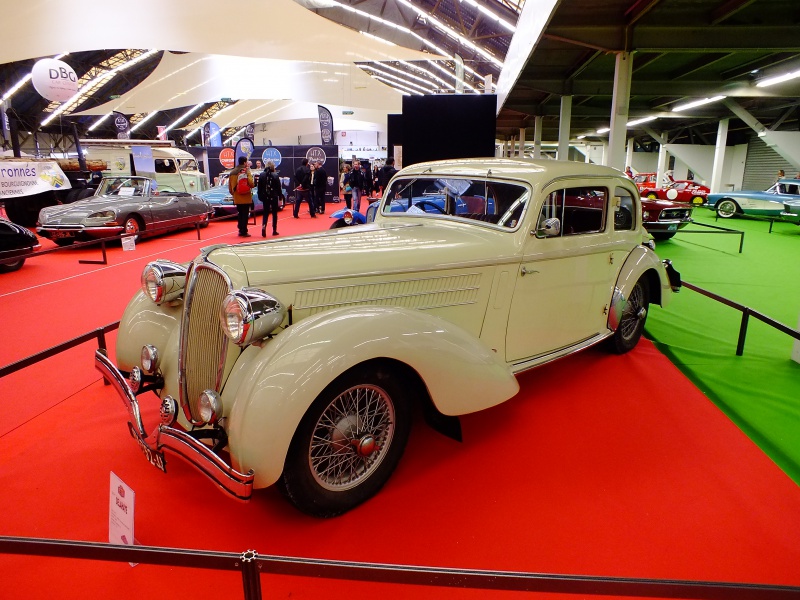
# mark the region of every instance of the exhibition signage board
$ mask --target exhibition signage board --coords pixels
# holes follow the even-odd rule
[[[114,118],[114,124],[117,132],[116,137],[118,139],[130,139],[130,125],[129,121],[126,116],[114,110],[113,114]]]
[[[213,122],[208,122],[204,124],[202,132],[204,146],[213,147],[222,147],[221,133],[218,125]]]
[[[45,161],[5,160],[0,163],[0,199],[23,196],[28,196],[52,190],[65,189],[71,189],[71,184],[56,161]]]
[[[234,165],[239,165],[239,158],[243,156],[248,160],[249,160],[254,151],[254,146],[252,140],[248,138],[244,137],[238,141],[235,148],[235,152]]]
[[[153,155],[151,146],[132,146],[131,151],[133,159],[133,163],[136,175],[147,177],[155,178],[155,161]]]
[[[134,516],[135,492],[121,480],[114,472],[110,472],[110,493],[109,516],[109,544],[134,545]]]

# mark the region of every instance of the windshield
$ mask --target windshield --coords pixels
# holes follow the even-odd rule
[[[394,179],[381,204],[381,214],[388,216],[413,215],[429,218],[454,218],[478,221],[511,229],[516,228],[520,221],[529,197],[528,189],[523,184],[481,180],[459,177],[420,177]]]
[[[98,189],[97,195],[102,196],[145,196],[149,185],[149,179],[138,177],[117,177],[115,178],[107,178],[103,179]]]
[[[181,172],[195,172],[199,171],[197,161],[192,159],[178,159],[178,165]]]

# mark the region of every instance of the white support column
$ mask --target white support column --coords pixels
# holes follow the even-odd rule
[[[543,117],[539,115],[535,116],[534,125],[535,123],[534,132],[534,143],[533,158],[537,160],[541,158],[541,149],[542,133]]]
[[[657,166],[657,185],[660,186],[666,172],[668,163],[668,154],[666,148],[667,138],[666,134],[661,134],[648,127],[645,127],[645,131],[660,144],[658,161]]]
[[[526,138],[526,127],[520,127],[519,132],[519,139],[520,143],[519,148],[517,155],[518,157],[523,158],[524,156],[524,149]]]
[[[628,166],[632,167],[634,150],[634,138],[629,138],[627,142],[626,158],[625,162],[625,166],[628,167]]]
[[[721,192],[722,178],[724,164],[728,130],[730,118],[720,119],[718,127],[718,131],[715,149],[714,162],[712,169],[712,176],[710,188],[712,194]]]
[[[625,150],[630,96],[630,89],[632,77],[632,55],[628,52],[619,52],[616,57],[609,139],[609,149],[605,164],[624,171]]]
[[[559,123],[559,134],[557,160],[569,160],[569,148],[571,124],[572,96],[562,96]]]

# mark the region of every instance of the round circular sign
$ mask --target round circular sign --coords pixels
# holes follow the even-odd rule
[[[65,102],[74,96],[78,91],[78,78],[74,70],[67,64],[59,60],[49,58],[40,60],[35,63],[31,72],[31,80],[34,87],[39,94],[50,101]]]
[[[319,147],[312,147],[307,151],[306,158],[311,162],[315,162],[320,161],[325,162],[327,157],[323,149]]]
[[[280,165],[282,160],[282,156],[279,150],[272,147],[268,147],[263,151],[262,156],[262,160],[265,165],[270,159],[274,163],[276,168]]]
[[[235,152],[233,148],[227,147],[221,150],[219,156],[219,160],[223,168],[230,169],[234,167],[235,156]]]
[[[678,194],[677,190],[673,189],[669,189],[666,194],[667,198],[671,200],[675,200],[677,198]]]

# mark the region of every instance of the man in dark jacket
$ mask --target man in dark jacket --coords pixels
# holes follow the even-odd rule
[[[353,167],[350,176],[350,185],[352,189],[352,201],[353,209],[360,212],[360,203],[361,197],[364,192],[366,185],[365,177],[361,169],[360,161],[356,160],[353,163]]]
[[[300,204],[304,201],[308,203],[310,213],[312,218],[316,217],[314,205],[310,195],[311,184],[310,180],[311,176],[311,170],[308,164],[309,162],[307,158],[304,158],[300,166],[295,173],[294,178],[296,187],[295,201],[293,211],[294,218],[299,218],[299,212]]]
[[[327,174],[323,166],[323,161],[317,161],[314,176],[313,186],[315,190],[314,195],[314,202],[317,212],[321,214],[325,214],[325,194],[327,187]]]
[[[278,235],[277,227],[277,223],[279,207],[279,200],[283,194],[280,180],[275,171],[275,165],[273,161],[269,160],[265,169],[259,178],[258,183],[258,196],[263,204],[262,231],[262,237],[266,237],[266,230],[270,213],[273,218],[273,236]]]
[[[394,166],[394,158],[388,157],[385,164],[379,171],[378,178],[379,193],[382,197],[383,190],[387,187],[392,176],[398,171]]]

